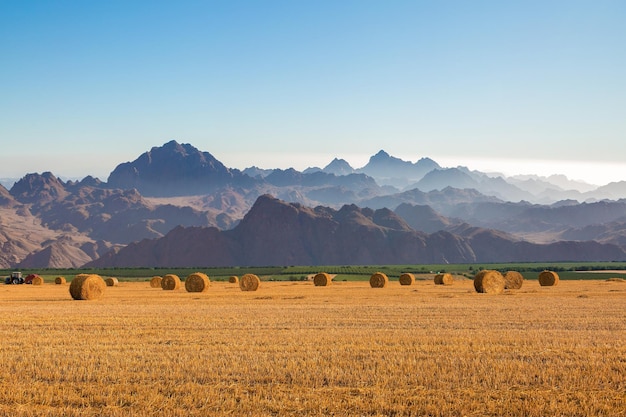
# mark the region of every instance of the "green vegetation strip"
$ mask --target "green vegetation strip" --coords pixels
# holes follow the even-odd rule
[[[252,267],[204,267],[182,268],[116,268],[94,269],[21,269],[23,276],[33,273],[39,274],[48,282],[53,282],[57,276],[64,276],[70,281],[77,273],[92,273],[107,277],[116,277],[121,281],[148,280],[154,276],[162,276],[166,274],[175,274],[183,279],[193,272],[205,272],[213,281],[226,281],[231,275],[240,276],[247,273],[257,274],[262,280],[298,281],[306,280],[312,275],[321,272],[337,275],[335,281],[367,281],[374,272],[383,272],[392,280],[397,280],[402,273],[413,273],[417,279],[431,279],[433,274],[445,272],[472,278],[474,274],[483,269],[492,269],[504,272],[511,270],[521,272],[525,279],[537,279],[538,273],[544,270],[551,270],[557,272],[562,280],[596,280],[614,277],[626,279],[626,263],[603,262],[599,263],[587,262],[589,263],[505,263],[483,264],[440,264],[418,265],[338,265],[316,266],[274,266]],[[0,277],[9,276],[14,269],[2,269],[0,273]]]

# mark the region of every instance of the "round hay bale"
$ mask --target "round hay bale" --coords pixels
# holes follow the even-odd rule
[[[556,272],[552,271],[544,270],[539,274],[538,279],[541,286],[554,286],[558,284],[559,280],[559,276]]]
[[[189,275],[185,280],[185,288],[187,292],[206,292],[210,285],[210,281],[209,276],[201,272],[196,272]]]
[[[173,274],[167,274],[163,276],[161,283],[161,288],[164,290],[175,290],[180,289],[181,285],[181,281],[179,277],[177,275]]]
[[[69,292],[73,299],[78,300],[94,300],[102,297],[106,288],[106,284],[100,275],[93,274],[78,274],[71,282]]]
[[[500,294],[504,292],[505,281],[503,276],[500,272],[493,270],[482,270],[475,276],[474,281],[474,286],[476,291],[480,293],[496,294]]]
[[[236,276],[230,276],[228,280],[229,284],[230,283],[238,284],[239,282],[239,278]]]
[[[322,272],[317,274],[313,277],[314,286],[330,286],[332,282],[332,278],[329,273]]]
[[[404,273],[400,275],[399,280],[400,285],[407,286],[413,285],[415,282],[415,276],[411,273]]]
[[[65,277],[61,276],[55,278],[55,284],[59,285],[63,285],[67,282]]]
[[[151,278],[150,283],[150,287],[153,288],[162,288],[161,284],[163,279],[161,276],[155,276]]]
[[[259,288],[260,284],[260,280],[258,276],[254,274],[244,274],[239,281],[239,286],[242,291],[255,291]]]
[[[389,281],[387,275],[381,272],[375,272],[370,278],[370,286],[373,288],[384,288],[387,284]]]
[[[522,274],[516,271],[508,271],[504,274],[505,284],[505,289],[519,289],[522,287],[524,280]]]
[[[119,281],[117,278],[113,277],[109,277],[105,279],[105,282],[107,286],[117,286],[119,285]]]
[[[448,273],[443,273],[435,275],[434,279],[434,283],[437,285],[452,285],[454,282],[454,278],[452,274]]]
[[[42,285],[44,284],[44,280],[43,277],[39,276],[40,275],[36,275],[32,278],[31,283],[33,285]]]

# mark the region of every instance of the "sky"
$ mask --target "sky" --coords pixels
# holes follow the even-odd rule
[[[381,149],[395,157],[414,162],[426,156],[443,165],[514,174],[562,175],[600,185],[626,179],[626,0],[479,1],[417,0],[162,1],[0,0],[0,178],[21,177],[27,173],[50,171],[62,178],[81,178],[89,174],[105,180],[115,167],[173,139],[212,154],[228,167],[294,168],[323,167],[337,156],[359,169]]]

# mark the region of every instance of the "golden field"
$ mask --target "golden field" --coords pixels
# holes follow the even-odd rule
[[[495,296],[475,293],[471,280],[456,281],[452,286],[435,286],[432,280],[417,280],[413,286],[401,286],[395,280],[383,288],[370,288],[368,282],[338,282],[328,287],[314,287],[312,282],[263,282],[257,292],[242,292],[236,283],[212,282],[208,293],[191,293],[150,288],[149,282],[120,282],[118,287],[108,287],[103,298],[93,301],[73,301],[68,293],[69,285],[0,285],[0,416],[14,416],[626,416],[626,281],[562,281],[556,287],[540,287],[537,281],[526,281],[522,289]]]

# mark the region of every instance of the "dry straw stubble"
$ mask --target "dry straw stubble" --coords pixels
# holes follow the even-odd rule
[[[452,285],[454,282],[454,277],[449,273],[443,273],[435,275],[434,279],[434,283],[437,285]]]
[[[524,281],[522,274],[516,271],[508,271],[504,274],[505,284],[505,289],[521,289]]]
[[[201,272],[196,272],[187,276],[185,280],[185,288],[187,292],[204,292],[208,291],[210,284],[210,278],[205,274]]]
[[[242,291],[257,291],[260,285],[260,280],[258,276],[254,274],[244,274],[239,281],[239,286]]]
[[[545,270],[540,273],[538,277],[539,282],[541,286],[554,286],[558,284],[559,282],[559,276],[556,272],[552,271]]]
[[[384,288],[387,284],[389,281],[387,275],[381,272],[375,272],[370,278],[370,286],[373,288]]]
[[[404,273],[400,275],[399,280],[400,285],[407,285],[405,286],[413,285],[415,282],[415,278],[414,274],[410,273]]]
[[[332,278],[329,273],[322,272],[317,274],[313,277],[314,286],[330,286],[332,282]]]
[[[165,274],[161,282],[161,288],[164,290],[176,290],[181,288],[181,281],[179,277],[177,275],[173,274]]]
[[[479,293],[498,294],[502,294],[504,291],[505,281],[503,275],[499,271],[491,270],[482,270],[475,276],[474,280],[474,284],[475,290]]]
[[[100,275],[93,274],[79,274],[71,282],[69,290],[71,297],[76,300],[94,300],[102,297],[106,288],[106,284]]]

